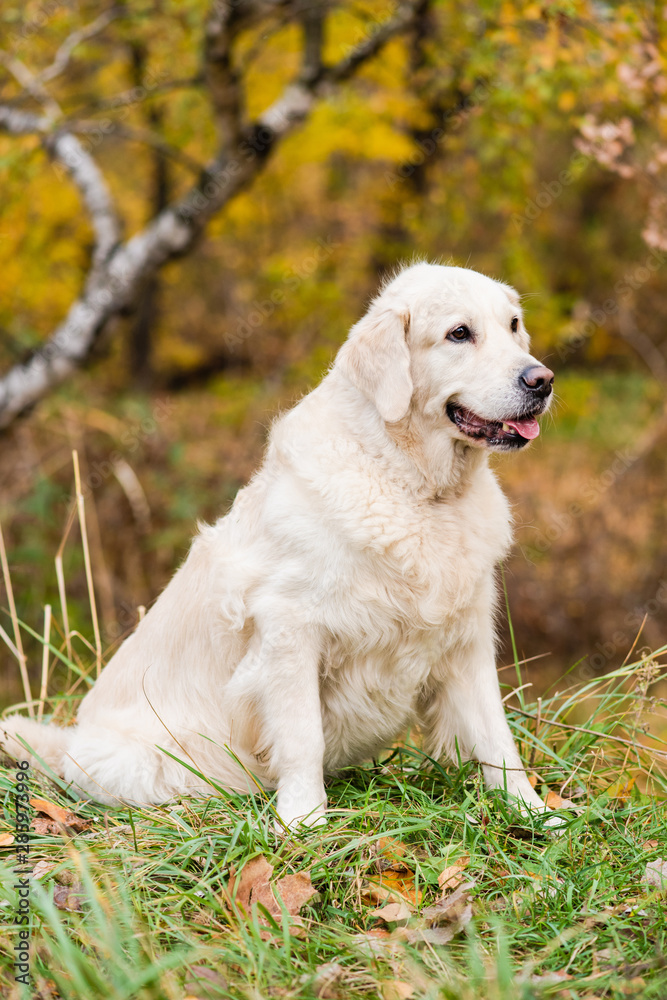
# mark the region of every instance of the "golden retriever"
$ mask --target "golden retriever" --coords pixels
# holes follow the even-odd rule
[[[185,793],[211,794],[209,779],[230,789],[252,790],[251,774],[268,789],[277,789],[277,813],[286,825],[321,822],[326,808],[325,774],[375,755],[415,724],[422,730],[424,750],[434,758],[478,759],[488,787],[504,787],[523,809],[546,809],[527,779],[504,714],[494,657],[495,566],[509,550],[511,534],[509,506],[488,464],[489,452],[522,448],[540,432],[536,419],[549,405],[554,374],[531,357],[518,294],[513,289],[471,270],[422,263],[406,268],[386,285],[351,332],[321,384],[273,424],[264,463],[224,517],[199,531],[185,562],[133,634],[120,647],[80,706],[76,726],[60,728],[13,716],[4,721],[4,748],[14,756],[28,757],[20,738],[81,793],[106,803],[157,803]]]

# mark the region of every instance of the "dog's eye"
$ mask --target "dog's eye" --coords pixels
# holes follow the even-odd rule
[[[470,330],[466,325],[461,325],[448,333],[446,339],[458,342],[466,341],[472,339],[472,335]]]
[[[511,322],[511,329],[512,333],[516,333],[518,330],[519,321],[518,317],[514,317]]]

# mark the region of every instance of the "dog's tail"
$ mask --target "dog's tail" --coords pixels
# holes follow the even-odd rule
[[[12,715],[0,721],[0,748],[15,760],[28,760],[30,764],[43,771],[42,761],[58,775],[63,776],[64,759],[74,731],[61,728],[52,724],[42,724],[20,715]]]

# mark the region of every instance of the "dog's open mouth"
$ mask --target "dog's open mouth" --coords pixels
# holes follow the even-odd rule
[[[450,402],[447,406],[447,415],[466,436],[493,447],[506,448],[521,448],[539,435],[540,431],[539,425],[535,417],[525,415],[521,417],[509,418],[503,421],[492,421],[486,420],[464,407]]]

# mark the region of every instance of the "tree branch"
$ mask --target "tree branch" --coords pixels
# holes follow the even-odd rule
[[[122,7],[113,7],[98,16],[93,22],[75,31],[68,36],[57,51],[53,62],[36,76],[36,80],[41,84],[48,82],[57,77],[66,69],[73,51],[80,44],[101,31],[113,20],[122,13]]]
[[[23,89],[25,93],[39,103],[43,105],[52,121],[61,116],[62,112],[58,104],[48,93],[44,88],[40,80],[25,65],[21,60],[0,49],[0,62],[11,74]]]
[[[222,150],[194,188],[181,201],[164,209],[148,226],[125,243],[117,245],[117,228],[108,192],[96,164],[69,132],[49,140],[53,153],[64,163],[82,194],[96,230],[97,245],[94,261],[83,291],[51,338],[25,363],[14,366],[0,381],[0,427],[4,427],[85,362],[107,322],[131,305],[143,280],[171,260],[186,253],[193,247],[209,220],[259,174],[280,141],[308,116],[317,99],[351,76],[379,52],[385,44],[409,26],[421,0],[403,0],[392,18],[382,24],[341,62],[324,68],[311,80],[300,79],[288,86],[282,96],[251,125],[242,131],[234,148]],[[44,119],[0,106],[0,127],[17,134],[44,131]],[[274,7],[285,0],[267,0]]]
[[[325,0],[311,0],[310,4],[302,13],[300,17],[304,35],[304,49],[301,74],[301,80],[306,83],[316,80],[321,73],[322,65],[322,51],[324,39],[324,25],[325,21],[324,6]]]
[[[243,100],[241,81],[234,64],[232,50],[233,41],[241,23],[240,12],[242,8],[226,4],[213,4],[205,28],[204,61],[204,78],[214,109],[219,135],[219,143],[221,147],[233,145],[239,141],[242,126]]]

